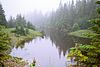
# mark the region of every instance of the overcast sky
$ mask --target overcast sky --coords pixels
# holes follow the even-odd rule
[[[26,14],[30,12],[34,12],[32,11],[36,10],[38,11],[39,10],[44,13],[49,12],[56,9],[58,7],[60,0],[0,0],[2,5],[3,5],[3,9],[5,10],[5,14],[7,18],[10,16],[16,16],[18,14],[23,14],[21,15]],[[67,0],[62,0],[65,1]]]

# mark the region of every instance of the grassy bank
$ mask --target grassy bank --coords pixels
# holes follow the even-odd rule
[[[15,28],[6,28],[8,29],[3,29],[4,32],[9,34],[11,41],[11,45],[10,45],[12,49],[15,45],[16,46],[21,45],[28,41],[32,40],[32,39],[37,37],[38,36],[42,36],[42,32],[41,34],[40,32],[29,29],[29,33],[25,35],[21,36],[22,35],[19,36],[15,33],[11,32],[15,30]],[[4,65],[4,67],[20,67],[25,67],[28,63],[22,60],[21,58],[13,57],[9,55],[4,55],[0,57],[0,67],[3,67],[2,65]]]
[[[38,36],[42,36],[42,34],[40,32],[29,29],[29,34],[28,34],[24,36],[18,36],[14,33],[11,32],[16,29],[14,28],[10,28],[3,30],[10,35],[8,36],[10,36],[12,45],[22,44],[25,43],[25,42],[30,40]]]
[[[91,38],[97,35],[97,34],[92,31],[88,30],[80,30],[73,32],[69,33],[69,35],[80,37],[85,38]]]

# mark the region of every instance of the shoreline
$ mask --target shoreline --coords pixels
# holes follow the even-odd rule
[[[26,42],[30,41],[35,38],[39,36],[42,36],[42,33],[37,31],[31,30],[29,30],[30,33],[24,36],[16,36],[16,34],[11,32],[12,30],[10,32],[6,31],[9,29],[6,29],[5,32],[10,34],[9,37],[10,35],[11,42],[10,47],[11,45],[11,50],[10,48],[8,53],[10,53],[12,48],[16,46],[16,48],[21,46],[22,45]],[[0,64],[1,62],[0,67],[3,63],[4,67],[12,67],[16,66],[17,67],[26,67],[30,64],[28,62],[23,60],[22,58],[18,57],[14,57],[8,54],[6,55],[1,57],[1,61]]]

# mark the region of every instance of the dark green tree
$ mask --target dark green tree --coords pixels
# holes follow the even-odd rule
[[[16,26],[15,32],[18,36],[22,35],[26,35],[26,31],[27,25],[25,18],[20,15],[17,15],[15,21],[12,22],[16,25],[15,28]],[[11,23],[11,22],[10,21],[10,23]]]
[[[24,34],[29,34],[29,29],[27,27],[25,31],[26,33]]]
[[[20,36],[25,35],[26,35],[26,29],[22,26],[16,26],[16,28],[14,32],[19,36],[22,35]]]
[[[17,25],[20,26],[26,27],[26,21],[24,17],[19,14],[18,16],[17,14],[15,21],[17,27]]]
[[[11,16],[8,22],[8,26],[9,28],[13,28],[16,27],[15,19]]]
[[[22,25],[20,28],[20,33],[21,35],[25,35],[25,29]]]
[[[28,22],[27,24],[27,28],[30,29],[35,30],[35,27],[32,23]]]
[[[5,16],[4,11],[1,4],[0,5],[0,25],[2,25],[7,26],[7,22]]]

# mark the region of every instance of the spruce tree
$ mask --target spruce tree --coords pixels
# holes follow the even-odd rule
[[[7,22],[5,16],[4,11],[1,4],[0,5],[0,25],[2,25],[6,26],[7,24]]]
[[[16,27],[15,19],[11,16],[9,20],[8,21],[8,26],[9,28],[13,28]]]

